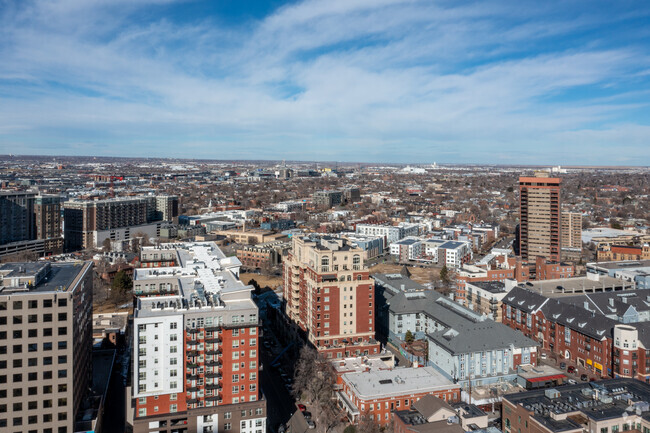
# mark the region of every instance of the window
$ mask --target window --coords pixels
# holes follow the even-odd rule
[[[59,298],[58,301],[58,306],[61,307],[66,307],[67,305],[67,299],[65,298]]]

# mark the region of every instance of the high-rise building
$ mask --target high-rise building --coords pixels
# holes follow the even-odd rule
[[[37,196],[35,192],[26,191],[0,191],[0,256],[26,252],[32,252],[39,256],[44,256],[61,253],[63,245],[61,230],[60,197],[56,196]]]
[[[164,216],[173,218],[178,215],[178,200],[176,196],[148,197],[124,197],[101,200],[78,200],[64,202],[64,232],[65,246],[67,250],[99,247],[106,238],[113,241],[130,239],[140,232],[150,236],[158,236],[162,224],[154,224],[158,221],[170,221],[162,220]]]
[[[554,261],[560,261],[561,240],[560,219],[560,188],[561,178],[549,178],[547,172],[536,172],[534,177],[519,177],[520,197],[520,253],[523,259],[533,264],[538,256]]]
[[[144,247],[142,253],[142,262],[162,266],[137,269],[134,274],[134,293],[138,297],[134,315],[133,386],[132,390],[134,417],[133,432],[223,432],[264,433],[266,429],[266,404],[259,387],[259,333],[260,325],[258,308],[251,298],[252,286],[246,286],[238,278],[241,263],[234,257],[226,257],[213,242],[169,244],[158,247]]]
[[[37,196],[34,203],[36,239],[62,238],[61,225],[61,196],[48,195],[46,196]]]
[[[157,211],[156,219],[164,221],[173,221],[177,222],[177,219],[179,215],[179,201],[178,196],[166,195],[161,196],[156,196],[156,213]]]
[[[379,353],[379,344],[375,339],[375,327],[376,323],[374,281],[370,279],[368,269],[365,263],[367,253],[343,239],[328,237],[314,238],[294,237],[291,250],[284,264],[284,296],[287,317],[307,333],[308,340],[322,353],[331,358],[346,357]]]
[[[571,212],[561,212],[561,244],[562,248],[582,248],[582,241],[581,237],[582,231],[582,214]]]
[[[36,195],[34,192],[17,191],[0,191],[0,245],[15,242],[35,239],[34,212],[34,202]]]
[[[0,266],[0,432],[74,432],[74,422],[91,383],[92,362],[92,262],[67,263],[30,262],[26,263],[7,263]]]

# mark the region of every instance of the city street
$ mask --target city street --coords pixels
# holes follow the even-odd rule
[[[547,354],[547,359],[539,359],[540,364],[548,365],[558,369],[560,369],[560,363],[564,362],[566,365],[566,369],[560,370],[569,378],[581,383],[581,375],[586,374],[589,379],[599,380],[603,379],[599,375],[592,371],[586,368],[577,365],[575,362],[562,358],[547,351],[544,352]],[[575,373],[569,373],[568,370],[571,365],[575,368]]]

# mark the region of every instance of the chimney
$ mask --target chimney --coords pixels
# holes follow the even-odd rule
[[[588,311],[589,311],[589,303],[588,301],[584,301],[584,309]]]

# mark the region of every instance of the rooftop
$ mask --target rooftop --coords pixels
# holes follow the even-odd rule
[[[474,282],[469,281],[468,284],[479,288],[492,293],[505,293],[507,292],[505,288],[505,283],[496,281]]]
[[[504,400],[516,405],[520,405],[533,413],[533,418],[552,431],[557,432],[572,429],[579,429],[586,425],[588,420],[598,421],[625,418],[634,412],[646,419],[650,416],[650,385],[643,382],[631,379],[610,379],[610,380],[561,386],[555,388],[530,391],[504,396]]]
[[[92,262],[52,263],[51,262],[33,262],[7,263],[0,265],[0,294],[12,294],[36,292],[64,292],[75,288],[76,280],[92,266]]]
[[[377,370],[365,372],[347,373],[342,376],[344,382],[348,383],[349,387],[362,399],[374,398],[395,397],[413,393],[432,392],[440,390],[457,388],[458,386],[444,376],[432,367],[423,367],[419,368],[398,368],[391,370]]]

